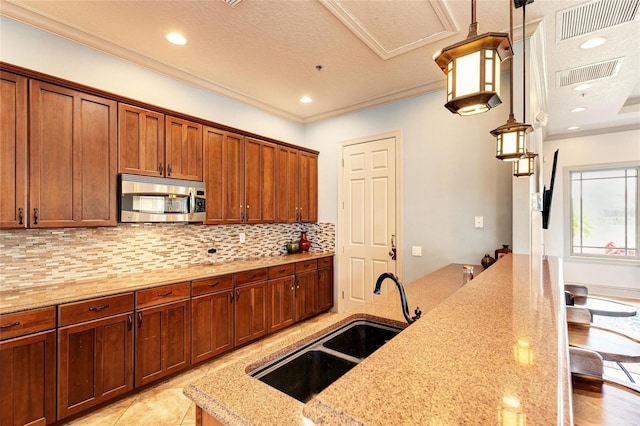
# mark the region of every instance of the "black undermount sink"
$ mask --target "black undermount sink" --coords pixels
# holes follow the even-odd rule
[[[304,403],[327,387],[400,332],[404,328],[367,319],[358,319],[350,322],[330,332],[310,343],[269,363],[248,374]]]

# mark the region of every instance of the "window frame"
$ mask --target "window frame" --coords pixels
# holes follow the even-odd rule
[[[579,166],[566,166],[563,173],[564,187],[564,236],[565,258],[571,261],[594,263],[599,263],[613,265],[623,265],[636,266],[640,265],[640,162],[626,162],[622,163],[613,163]],[[571,177],[573,172],[588,172],[629,169],[634,168],[638,169],[638,181],[636,197],[636,213],[635,217],[636,235],[636,254],[635,258],[622,258],[611,255],[583,254],[573,253],[573,239],[572,230],[573,226],[572,209],[573,202],[572,181]]]

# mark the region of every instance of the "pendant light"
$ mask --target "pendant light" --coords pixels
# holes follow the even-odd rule
[[[496,158],[506,161],[516,161],[526,155],[526,134],[532,131],[533,127],[531,125],[518,122],[515,118],[513,111],[513,81],[514,77],[513,70],[513,58],[510,62],[510,112],[509,117],[506,123],[490,132],[496,139]],[[523,10],[523,80],[523,115],[526,115],[526,76],[525,17],[524,11],[528,0],[522,2]],[[510,1],[510,34],[513,35],[513,7]]]
[[[537,155],[535,153],[527,151],[524,157],[520,158],[513,162],[514,172],[513,170],[513,175],[517,177],[531,176],[534,172],[535,157],[536,159]]]
[[[498,93],[500,89],[500,63],[512,56],[512,48],[509,35],[505,33],[486,33],[478,36],[478,25],[476,21],[475,0],[472,0],[472,20],[466,40],[444,48],[434,56],[434,60],[447,77],[447,102],[444,106],[453,113],[457,113],[461,115],[470,115],[485,112],[501,103]]]

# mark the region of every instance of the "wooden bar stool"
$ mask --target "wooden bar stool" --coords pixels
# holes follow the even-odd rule
[[[614,379],[605,377],[603,373],[603,359],[598,353],[585,349],[570,347],[570,367],[572,375],[572,406],[575,425],[636,425],[640,420],[640,387],[630,383],[621,383]]]
[[[604,328],[591,324],[591,313],[588,309],[574,306],[566,306],[566,313],[569,345],[575,347],[581,348],[597,352],[604,360],[616,362],[632,383],[635,383],[634,379],[622,363],[640,363],[640,341],[617,331]]]

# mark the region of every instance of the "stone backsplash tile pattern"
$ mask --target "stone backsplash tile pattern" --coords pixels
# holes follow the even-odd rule
[[[297,224],[224,225],[211,226],[188,224],[121,224],[113,228],[75,228],[32,230],[0,230],[0,289],[5,290],[62,283],[77,280],[106,277],[124,274],[181,267],[194,264],[239,260],[286,254],[286,242],[299,240],[302,231],[307,231],[307,237],[312,243],[310,252],[335,251],[335,223]],[[240,243],[239,233],[245,233],[246,239],[245,243]],[[210,247],[218,251],[214,254],[207,253]]]

